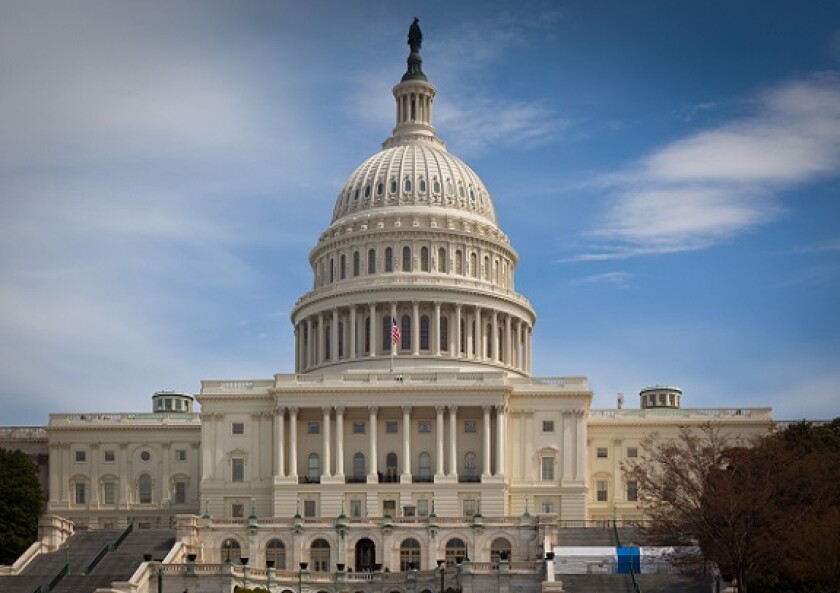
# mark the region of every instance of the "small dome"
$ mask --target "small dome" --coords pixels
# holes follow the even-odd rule
[[[388,147],[369,158],[351,174],[337,198],[332,223],[346,216],[372,212],[384,208],[406,206],[425,206],[470,213],[497,225],[495,213],[490,194],[478,175],[467,165],[444,148],[429,142],[406,142]]]

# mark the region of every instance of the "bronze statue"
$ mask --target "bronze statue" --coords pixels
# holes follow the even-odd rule
[[[410,47],[412,53],[418,53],[422,44],[422,33],[419,26],[419,19],[415,17],[409,29],[408,38],[408,44]]]

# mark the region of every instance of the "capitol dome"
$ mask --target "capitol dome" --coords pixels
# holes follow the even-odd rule
[[[528,300],[514,290],[514,274],[519,257],[499,226],[489,190],[472,168],[450,153],[432,125],[432,106],[437,90],[424,76],[418,43],[411,49],[406,73],[392,91],[396,102],[396,125],[377,153],[367,159],[350,175],[338,195],[330,223],[308,256],[313,274],[313,289],[296,301],[291,316],[296,338],[296,373],[357,371],[361,372],[416,368],[463,371],[501,370],[519,377],[530,373],[532,328],[537,318]]]

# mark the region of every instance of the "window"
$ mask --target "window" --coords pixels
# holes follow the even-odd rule
[[[325,359],[331,359],[331,325],[325,325],[324,336],[324,347]]]
[[[86,461],[86,451],[77,450],[76,452],[75,450],[75,460],[77,463],[81,463]]]
[[[630,458],[637,458],[638,456],[638,448],[636,447],[628,447],[627,450],[627,457]]]
[[[464,420],[464,433],[477,433],[477,424],[476,420]]]
[[[429,503],[428,499],[419,499],[415,502],[417,502],[417,515],[421,517],[428,516],[429,512]]]
[[[440,182],[436,179],[434,179],[433,184],[433,192],[438,195],[441,191],[441,187]]]
[[[344,356],[344,323],[340,321],[338,323],[338,357],[340,358]]]
[[[104,462],[109,463],[115,462],[115,451],[113,450],[105,450],[104,453]]]
[[[418,422],[418,432],[421,433],[431,433],[431,421],[422,420]]]
[[[367,185],[364,190],[364,196],[365,198],[369,198],[371,193],[371,186],[369,185]]]
[[[553,502],[547,502],[545,501],[540,503],[540,509],[541,513],[546,514],[551,514],[555,513],[555,506]]]
[[[422,452],[419,456],[419,477],[422,479],[431,479],[431,459],[430,455],[426,452]]]
[[[368,256],[367,273],[370,274],[376,274],[376,254],[375,249],[370,248],[368,252]]]
[[[366,474],[365,457],[363,453],[359,452],[354,454],[353,461],[353,477],[357,480],[363,480]]]
[[[391,499],[387,499],[383,501],[383,515],[388,515],[392,517],[396,514],[396,500]]]
[[[309,517],[309,518],[317,516],[316,501],[314,500],[305,500],[303,505],[304,513],[304,517]]]
[[[151,454],[149,451],[145,450],[140,453],[140,457],[141,461],[146,462],[148,462],[151,458]]]
[[[308,458],[308,467],[307,476],[310,480],[314,480],[319,478],[321,473],[320,470],[320,459],[318,453],[311,453]]]
[[[458,538],[452,538],[446,543],[445,552],[445,564],[447,568],[452,568],[467,556],[466,551],[466,545],[464,541]]]
[[[335,281],[335,267],[334,258],[330,258],[329,265],[329,282],[331,283]]]
[[[346,277],[346,256],[345,254],[341,254],[340,259],[340,280],[344,280]]]
[[[177,481],[174,483],[175,491],[175,504],[185,504],[187,496],[187,483],[184,481]]]
[[[245,466],[245,458],[232,458],[231,461],[231,482],[244,482]]]
[[[387,273],[393,272],[393,249],[390,247],[386,247],[385,252],[384,271]]]
[[[271,564],[277,570],[285,570],[286,566],[286,551],[284,543],[282,541],[274,539],[269,541],[266,546],[266,565]]]
[[[362,517],[362,501],[357,499],[350,499],[350,517]]]
[[[385,421],[385,429],[386,433],[390,434],[394,434],[398,433],[398,421]]]
[[[360,276],[360,255],[358,251],[353,252],[353,276]]]
[[[402,272],[410,272],[412,269],[412,263],[411,248],[408,246],[404,246],[402,252]]]
[[[397,454],[393,452],[389,452],[386,456],[386,477],[387,481],[392,482],[397,482],[398,466],[398,458]]]
[[[75,504],[81,505],[86,504],[86,484],[76,482],[74,488],[74,494]]]
[[[391,180],[390,187],[390,192],[392,193],[396,193],[397,189],[397,181],[395,180]]]
[[[426,184],[425,179],[421,178],[418,183],[419,192],[421,193],[425,193],[426,191]]]
[[[319,538],[312,543],[311,548],[311,558],[312,570],[315,572],[329,572],[330,568],[330,548],[329,544],[326,540]]]
[[[596,483],[596,500],[600,502],[606,502],[608,499],[608,484],[606,480],[598,480]]]
[[[185,449],[176,449],[175,453],[176,461],[183,462],[187,460],[187,450]]]
[[[421,271],[428,272],[430,271],[429,248],[424,246],[421,249],[420,263]]]
[[[104,481],[103,484],[103,503],[107,505],[112,505],[116,504],[116,482],[112,481]]]
[[[542,480],[549,481],[554,480],[554,456],[545,456],[541,458],[541,472]]]
[[[445,248],[440,247],[438,251],[437,268],[438,273],[447,273],[447,263],[446,252]]]
[[[440,322],[440,348],[443,352],[448,350],[448,320],[446,316],[442,316]]]
[[[471,451],[467,451],[464,456],[464,474],[467,479],[473,478],[477,478],[477,457],[475,453]]]
[[[608,456],[608,451],[606,447],[598,447],[596,451],[596,456],[599,458],[607,458]]]
[[[470,273],[472,277],[477,278],[478,274],[477,255],[474,253],[470,253]]]
[[[411,192],[412,186],[411,180],[407,178],[404,181],[404,192],[408,193]],[[414,108],[414,105],[412,102],[412,112]]]
[[[138,502],[141,504],[152,504],[152,480],[150,474],[143,474],[139,477],[138,484]]]
[[[511,551],[511,544],[506,538],[495,538],[491,544],[490,553],[491,563],[498,563],[501,559],[508,560],[510,559]]]
[[[400,546],[400,571],[405,572],[412,569],[420,567],[421,551],[420,545],[418,541],[412,538],[408,538],[403,540]]]
[[[411,319],[409,315],[404,315],[401,320],[401,339],[400,348],[403,350],[407,350],[411,348]]]
[[[243,422],[233,422],[231,426],[231,433],[234,435],[244,435],[245,431],[245,426]]]
[[[307,426],[307,430],[308,434],[320,434],[320,423],[317,421],[310,421]]]
[[[627,501],[631,501],[634,502],[638,500],[638,484],[636,480],[628,480],[626,486],[626,491]]]
[[[365,434],[365,421],[353,421],[352,430],[354,434]]]
[[[422,315],[420,318],[420,350],[429,350],[429,317],[426,315]]]
[[[221,550],[221,561],[224,563],[237,561],[241,556],[241,546],[235,539],[227,539],[222,543]]]
[[[376,192],[377,196],[381,196],[384,191],[384,185],[381,181],[377,183]]]
[[[542,423],[542,432],[545,433],[553,433],[555,430],[555,426],[554,421],[550,420],[543,420]]]

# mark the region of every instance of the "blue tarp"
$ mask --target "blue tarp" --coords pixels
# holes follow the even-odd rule
[[[617,565],[616,572],[620,574],[629,574],[631,571],[631,565],[633,572],[639,574],[641,569],[640,562],[640,547],[616,547],[617,559]]]

